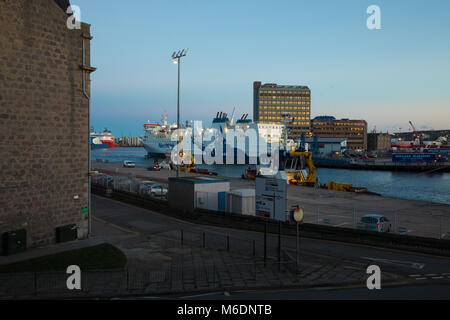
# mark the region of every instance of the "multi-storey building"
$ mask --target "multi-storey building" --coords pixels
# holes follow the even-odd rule
[[[69,0],[0,0],[0,196],[0,235],[9,231],[24,230],[19,234],[26,234],[27,246],[45,245],[56,241],[56,228],[70,226],[71,230],[77,229],[79,238],[87,237],[89,206],[89,117],[90,73],[96,69],[90,66],[90,25],[82,23],[74,28],[67,27],[74,18],[66,14]]]
[[[377,133],[373,132],[366,135],[368,136],[367,141],[368,139],[368,151],[387,150],[391,149],[391,138],[390,134],[386,133]]]
[[[286,116],[287,124],[287,133],[289,139],[298,139],[302,133],[306,133],[310,132],[310,110],[311,94],[310,89],[306,86],[280,85],[270,83],[262,85],[261,82],[254,82],[253,88],[254,90],[254,101],[253,107],[254,121],[261,123],[284,123]]]
[[[312,133],[316,135],[320,138],[347,138],[347,150],[367,150],[367,122],[364,120],[337,119],[331,116],[320,116],[315,118],[311,121]]]

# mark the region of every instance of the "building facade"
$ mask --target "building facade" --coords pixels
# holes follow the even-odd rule
[[[68,29],[67,0],[1,0],[0,5],[0,191],[0,235],[6,232],[25,229],[27,234],[27,246],[37,246],[56,242],[55,231],[57,227],[75,224],[80,238],[86,237],[88,228],[89,188],[89,118],[90,72],[95,70],[90,65],[90,25],[81,23],[80,28]]]
[[[367,150],[367,122],[364,120],[336,119],[330,116],[321,116],[315,118],[311,121],[312,133],[316,135],[320,138],[347,138],[347,150]]]
[[[302,133],[310,133],[310,128],[311,94],[310,89],[306,86],[279,85],[270,83],[262,85],[261,82],[254,82],[253,86],[254,94],[253,109],[254,121],[262,123],[277,123],[284,124],[286,115],[287,121],[287,133],[289,139],[298,139]]]
[[[335,154],[340,154],[347,149],[347,138],[316,138],[318,139],[310,138],[306,138],[305,141],[306,149],[317,154],[323,155],[327,156]]]
[[[389,150],[391,147],[391,138],[390,134],[386,133],[370,133],[367,135],[368,147],[368,151],[374,151]]]

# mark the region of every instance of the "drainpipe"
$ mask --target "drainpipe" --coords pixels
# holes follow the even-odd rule
[[[91,156],[90,133],[90,97],[86,90],[86,76],[85,53],[85,37],[82,33],[83,40],[82,38],[82,67],[81,65],[82,71],[82,87],[83,93],[86,98],[88,102],[88,142],[89,140],[88,147],[88,237],[90,237],[92,232],[91,213]]]

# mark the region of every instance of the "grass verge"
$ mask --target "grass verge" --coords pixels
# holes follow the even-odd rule
[[[125,267],[127,260],[123,252],[116,247],[110,244],[105,243],[99,245],[78,249],[72,250],[31,259],[0,266],[0,273],[38,272],[43,272],[66,271],[67,267],[71,265],[78,265],[81,270],[97,270],[122,269]]]

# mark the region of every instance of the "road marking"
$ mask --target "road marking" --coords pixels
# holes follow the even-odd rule
[[[438,277],[432,277],[432,279],[442,279],[445,277],[441,276],[436,276]]]
[[[194,298],[207,296],[218,295],[226,295],[227,292],[210,292],[208,293],[193,295],[179,297],[178,299],[183,299]]]
[[[419,277],[422,275],[418,274],[416,275],[408,275],[411,277]]]
[[[436,274],[425,274],[425,276],[429,277],[436,276],[438,275]]]
[[[425,280],[428,278],[424,277],[420,277],[422,278],[415,278],[415,280]]]
[[[423,269],[425,266],[425,264],[421,263],[414,262],[408,261],[392,260],[388,259],[376,258],[366,257],[362,257],[360,258],[365,259],[383,263],[397,265],[408,267],[415,269]]]

